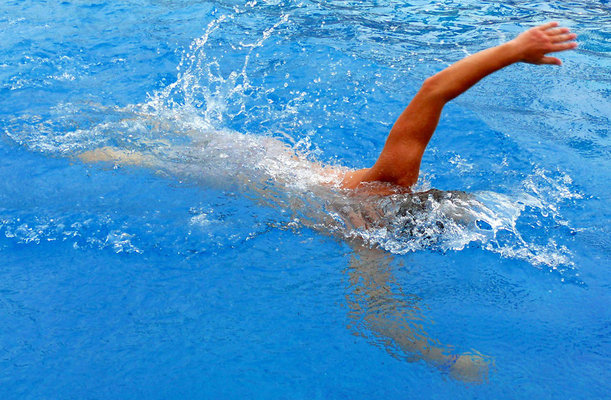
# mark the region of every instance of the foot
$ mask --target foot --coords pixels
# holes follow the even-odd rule
[[[97,162],[113,162],[125,165],[139,165],[148,164],[147,156],[137,152],[130,152],[112,147],[107,146],[82,153],[78,156],[81,161],[90,163]]]

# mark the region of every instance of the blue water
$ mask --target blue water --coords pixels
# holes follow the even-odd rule
[[[611,10],[608,1],[509,2],[429,1],[154,1],[3,1],[0,11],[0,398],[235,398],[602,399],[608,395],[611,378],[610,219],[611,182]],[[448,105],[424,159],[419,189],[459,190],[472,194],[466,199],[429,199],[425,211],[399,215],[395,205],[407,199],[353,199],[329,188],[315,164],[361,168],[373,165],[392,123],[425,78],[466,55],[511,38],[529,26],[554,19],[579,34],[579,50],[561,54],[563,68],[514,65],[490,77]],[[414,334],[449,354],[477,354],[487,363],[482,382],[466,383],[418,357],[399,343]],[[107,146],[142,157],[138,165],[123,160],[86,164],[77,155]],[[373,206],[382,224],[355,224],[347,215],[368,219]]]

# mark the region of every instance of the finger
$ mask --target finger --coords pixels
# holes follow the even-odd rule
[[[552,36],[550,39],[551,39],[552,43],[558,43],[565,42],[576,39],[577,35],[573,33],[569,34],[564,34]]]
[[[553,45],[552,48],[551,52],[556,52],[563,51],[576,48],[578,43],[574,42],[564,42],[566,43],[561,43]]]
[[[561,34],[565,34],[570,32],[570,29],[566,27],[563,27],[559,28],[549,29],[545,32],[550,36],[552,36]]]
[[[541,30],[546,30],[551,28],[556,27],[558,26],[558,22],[554,21],[541,25],[537,27],[537,28]]]
[[[544,57],[540,60],[541,64],[556,65],[562,65],[562,63],[560,59],[553,57],[546,57],[548,56]]]

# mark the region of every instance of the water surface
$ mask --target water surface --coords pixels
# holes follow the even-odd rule
[[[604,398],[609,388],[609,240],[610,12],[608,2],[422,2],[370,1],[62,2],[15,1],[3,3],[0,21],[0,160],[0,375],[3,398],[161,398],[182,396],[212,398]],[[311,163],[347,168],[364,168],[374,163],[392,123],[425,78],[466,55],[509,39],[528,27],[553,18],[579,34],[580,49],[562,55],[563,68],[514,65],[486,79],[447,107],[425,157],[419,190],[467,191],[469,200],[428,198],[412,213],[397,212],[406,197],[366,200],[343,195],[324,184],[325,173],[311,172]],[[420,361],[399,342],[413,331],[448,354],[481,354],[491,364],[487,382],[467,386],[430,363]],[[106,146],[148,157],[141,167],[124,163],[86,164],[77,155]]]

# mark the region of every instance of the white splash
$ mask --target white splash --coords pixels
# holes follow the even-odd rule
[[[366,198],[341,191],[336,184],[347,169],[322,165],[314,160],[308,146],[288,136],[288,141],[299,144],[293,147],[273,137],[236,132],[223,124],[246,112],[245,102],[251,96],[260,96],[262,89],[253,86],[248,74],[252,52],[264,46],[278,28],[289,21],[289,15],[282,16],[277,23],[262,32],[256,41],[237,45],[244,53],[242,66],[223,75],[221,60],[206,53],[212,37],[225,24],[229,24],[235,16],[223,15],[211,22],[202,36],[194,40],[180,61],[178,79],[163,89],[150,95],[146,102],[121,108],[96,105],[59,104],[53,111],[58,121],[44,120],[35,116],[13,123],[30,129],[6,130],[10,137],[33,150],[73,157],[85,151],[107,146],[120,155],[113,161],[128,164],[140,163],[174,179],[186,180],[223,189],[238,189],[259,203],[290,212],[292,222],[350,240],[358,240],[397,254],[421,250],[460,251],[469,246],[477,246],[505,257],[523,260],[535,266],[546,266],[552,269],[573,268],[570,250],[550,239],[543,243],[529,240],[519,227],[520,218],[527,212],[543,220],[549,216],[557,223],[569,227],[558,211],[558,204],[568,199],[579,199],[581,195],[571,190],[569,175],[553,178],[539,167],[524,181],[523,188],[510,195],[488,192],[471,194],[430,190],[413,195],[405,194]],[[113,230],[98,239],[100,247],[111,247],[114,251],[140,253],[142,245],[133,244],[137,238],[126,232]],[[14,221],[4,221],[0,227],[6,236],[15,237],[25,243],[36,241],[47,228],[26,226]],[[207,226],[207,215],[192,217],[191,224],[203,227]],[[470,169],[473,165],[458,157],[450,161],[462,169]],[[75,121],[78,128],[69,130],[60,124]],[[300,112],[289,105],[284,110],[288,113]],[[65,235],[48,231],[48,237]]]

